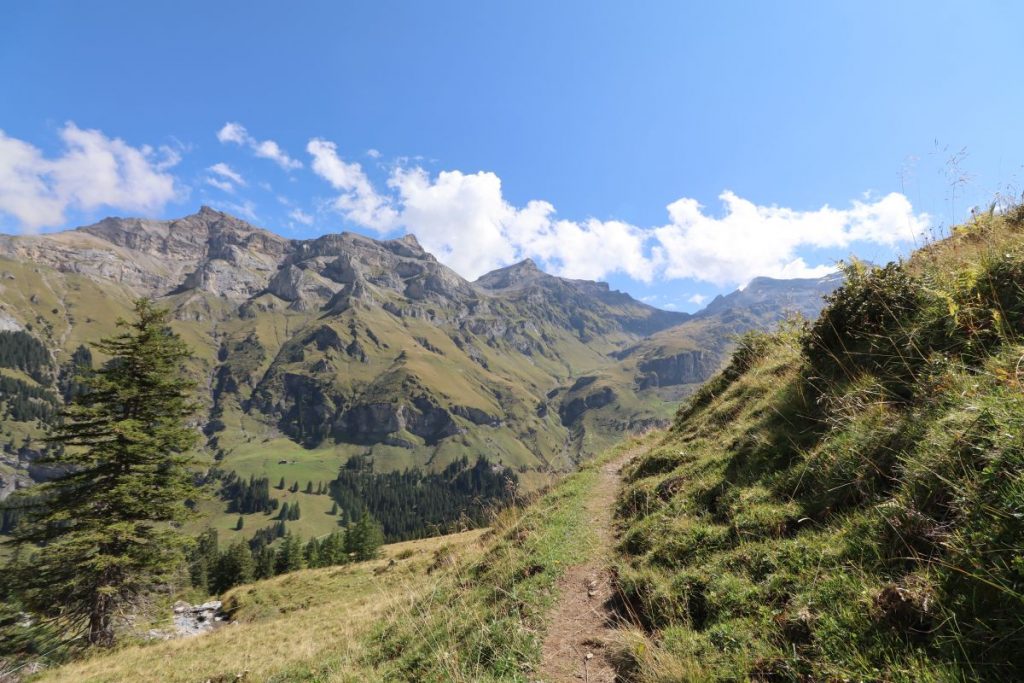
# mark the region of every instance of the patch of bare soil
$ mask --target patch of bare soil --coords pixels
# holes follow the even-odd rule
[[[613,591],[607,551],[614,545],[613,507],[620,484],[621,469],[630,460],[640,454],[640,450],[632,450],[601,468],[599,481],[587,503],[587,509],[602,552],[598,557],[586,563],[570,567],[556,585],[560,596],[553,611],[542,649],[540,679],[552,683],[574,682],[595,683],[613,683],[617,676],[606,656],[607,647],[615,631],[615,616],[607,606],[612,597]]]

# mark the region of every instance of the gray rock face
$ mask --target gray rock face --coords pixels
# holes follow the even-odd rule
[[[709,354],[701,350],[695,350],[667,357],[646,359],[638,363],[638,369],[642,374],[638,377],[637,384],[640,390],[655,386],[668,386],[704,382],[717,368],[717,359],[712,360]]]
[[[577,396],[562,404],[559,410],[559,415],[564,426],[571,426],[587,409],[598,409],[613,402],[617,397],[611,387],[606,386],[584,396]]]
[[[173,608],[173,615],[174,629],[173,636],[180,637],[199,635],[213,630],[226,621],[226,616],[221,612],[222,602],[215,600],[194,606],[184,601],[176,602]]]

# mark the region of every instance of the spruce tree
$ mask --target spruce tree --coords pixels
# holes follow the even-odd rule
[[[247,543],[243,541],[235,541],[220,557],[212,588],[214,593],[222,593],[234,586],[253,581],[255,567],[252,553]]]
[[[26,607],[52,620],[68,639],[82,636],[89,645],[113,646],[117,616],[128,613],[144,594],[173,580],[175,571],[181,567],[188,540],[179,529],[189,513],[184,501],[198,498],[186,453],[196,443],[197,433],[184,423],[196,408],[190,397],[193,385],[185,376],[182,366],[191,354],[182,340],[168,328],[169,312],[144,299],[136,302],[133,321],[118,321],[120,332],[93,345],[110,360],[101,368],[79,378],[84,387],[52,433],[45,462],[64,474],[36,488],[41,502],[17,528],[17,549],[8,574]]]
[[[219,559],[218,534],[216,529],[210,528],[200,534],[190,554],[190,564],[189,569],[192,586],[207,592],[211,590],[212,582],[211,578],[216,570]]]
[[[240,514],[237,521],[235,526],[235,530],[238,531],[242,530],[244,527],[244,517]]]
[[[307,482],[307,486],[304,493],[312,495],[313,493],[313,484],[311,480]]]
[[[259,579],[264,579],[273,577],[275,568],[275,551],[269,547],[263,545],[255,555],[255,561],[254,578]]]
[[[345,548],[355,561],[364,561],[374,559],[378,556],[380,547],[383,543],[383,532],[379,524],[369,513],[364,511],[357,522],[347,530],[345,541]]]
[[[303,550],[300,538],[289,531],[282,540],[282,542],[278,549],[275,564],[275,574],[282,574],[301,569],[303,565]]]
[[[315,537],[312,537],[307,543],[304,550],[304,557],[307,568],[316,568],[324,566],[321,561],[321,545]]]
[[[330,534],[324,539],[320,545],[320,558],[321,566],[331,566],[345,563],[348,559],[345,548],[344,532],[339,530]]]
[[[280,490],[284,490],[286,485],[284,477],[282,476],[278,484],[277,488]]]

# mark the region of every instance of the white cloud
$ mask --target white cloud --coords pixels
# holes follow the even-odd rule
[[[35,146],[0,132],[0,212],[13,216],[24,230],[31,232],[43,227],[62,225],[68,208],[90,210],[105,206],[122,210],[153,213],[178,196],[175,178],[166,171],[180,161],[180,154],[168,147],[161,147],[159,157],[150,146],[132,147],[121,139],[108,137],[98,130],[84,130],[69,122],[58,132],[65,148],[61,156],[47,159]]]
[[[349,219],[358,224],[382,233],[388,232],[395,227],[397,215],[388,198],[377,193],[359,164],[346,162],[338,156],[336,145],[332,142],[320,139],[311,139],[307,146],[307,151],[313,158],[312,169],[341,193],[334,201],[334,207]]]
[[[233,184],[228,181],[221,180],[211,176],[205,177],[205,182],[209,185],[228,193],[233,193],[235,189]]]
[[[397,223],[416,235],[425,248],[465,277],[474,278],[496,268],[528,257],[541,259],[549,270],[565,277],[595,279],[616,271],[624,272],[637,279],[650,281],[653,274],[650,261],[643,255],[643,237],[639,229],[621,222],[590,220],[580,223],[553,219],[554,207],[548,202],[532,201],[519,209],[504,200],[499,176],[488,172],[467,174],[457,171],[441,172],[434,178],[421,168],[405,169],[398,168],[392,174],[388,184],[397,194],[396,205],[400,207]]]
[[[699,293],[695,293],[688,298],[687,301],[696,305],[700,306],[706,301],[708,297]]]
[[[289,217],[295,221],[304,225],[312,225],[314,220],[312,216],[304,212],[300,209],[294,209],[289,213]]]
[[[850,209],[840,210],[825,206],[815,211],[801,211],[775,206],[759,206],[728,191],[720,195],[726,210],[723,217],[708,216],[696,200],[684,198],[668,205],[671,224],[652,230],[658,246],[654,255],[665,278],[693,278],[721,285],[741,284],[758,275],[784,278],[821,276],[833,270],[831,265],[809,265],[796,253],[799,248],[844,248],[859,240],[893,247],[923,234],[931,223],[927,214],[915,214],[909,201],[902,194],[892,193],[872,203],[853,201]]]
[[[366,155],[370,157],[378,160],[381,156],[381,152],[375,148],[367,149]]]
[[[668,205],[669,224],[645,229],[622,221],[591,218],[579,221],[556,218],[554,205],[537,199],[517,208],[504,198],[499,176],[489,172],[442,171],[434,176],[419,166],[396,166],[387,181],[388,193],[379,193],[359,164],[342,160],[333,142],[314,138],[306,148],[313,157],[313,170],[341,192],[332,205],[352,222],[385,234],[398,228],[415,234],[426,249],[465,277],[474,278],[490,270],[529,257],[542,261],[547,270],[566,277],[599,279],[618,272],[640,281],[689,278],[721,285],[742,285],[755,276],[816,277],[835,270],[830,263],[808,264],[798,251],[847,247],[857,241],[892,247],[925,233],[931,221],[926,213],[915,213],[905,196],[894,192],[874,201],[853,201],[849,209],[823,208],[811,211],[757,205],[726,191],[721,196],[726,212],[721,218],[706,213],[695,199],[683,198]]]
[[[224,179],[240,186],[244,186],[247,184],[243,177],[226,163],[221,162],[209,167],[207,170],[219,176]]]
[[[237,123],[228,122],[218,131],[217,136],[218,140],[222,143],[227,143],[229,142],[241,145],[246,145],[251,139],[246,129],[241,125]]]
[[[231,143],[249,147],[257,157],[269,159],[273,161],[286,171],[290,171],[303,167],[302,162],[292,158],[273,140],[258,140],[249,134],[246,128],[237,122],[228,122],[217,133],[218,140],[222,143]]]

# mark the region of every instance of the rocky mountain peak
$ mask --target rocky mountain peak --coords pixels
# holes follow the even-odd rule
[[[532,259],[528,258],[517,263],[486,273],[476,280],[474,284],[488,290],[498,290],[518,288],[537,281],[543,278],[553,277],[543,272]]]

